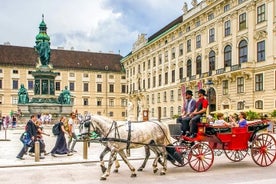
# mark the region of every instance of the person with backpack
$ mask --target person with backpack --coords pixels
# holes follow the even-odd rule
[[[71,153],[70,153],[67,147],[66,139],[65,137],[65,133],[68,133],[65,131],[64,124],[62,124],[66,121],[66,117],[64,116],[63,115],[60,119],[60,120],[58,124],[59,130],[59,134],[57,136],[56,142],[54,148],[50,151],[52,152],[50,152],[53,157],[56,157],[56,154],[61,155],[67,154],[67,156],[71,156],[73,154]]]
[[[27,123],[25,127],[25,131],[33,142],[36,140],[37,136],[37,129],[35,123],[37,119],[37,116],[35,115],[31,115],[30,119]],[[17,158],[23,160],[24,160],[23,156],[25,155],[23,154],[26,154],[30,145],[23,143],[23,147],[19,153],[16,157]],[[45,157],[41,157],[40,155],[40,159],[42,159]],[[34,145],[35,144],[32,144],[32,148]]]

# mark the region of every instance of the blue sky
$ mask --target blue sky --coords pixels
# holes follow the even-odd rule
[[[10,41],[10,45],[33,47],[35,44],[35,37],[39,31],[38,27],[44,13],[44,19],[48,28],[47,32],[51,39],[51,48],[63,47],[69,51],[73,46],[74,50],[85,51],[89,50],[93,52],[108,52],[119,53],[123,56],[127,55],[131,50],[133,44],[141,33],[146,33],[147,38],[178,17],[182,15],[182,8],[185,1],[190,5],[191,0],[29,0],[25,1],[19,0],[0,1],[0,22],[1,26],[0,33],[0,45]]]

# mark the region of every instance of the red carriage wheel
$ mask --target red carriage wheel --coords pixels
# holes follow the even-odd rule
[[[263,167],[271,165],[275,160],[276,158],[276,143],[275,139],[272,135],[265,133],[257,136],[256,137],[253,141],[251,147],[251,154],[252,158],[256,164]]]
[[[186,144],[181,142],[182,141],[175,141],[173,144],[177,153],[181,156],[183,162],[182,162],[183,164],[180,163],[175,160],[170,160],[170,162],[174,165],[178,167],[182,167],[186,165],[187,163],[188,165],[188,149],[189,149],[187,145]]]
[[[248,153],[248,150],[224,150],[224,152],[227,158],[232,161],[237,162],[238,162],[244,159]]]
[[[198,143],[193,146],[190,151],[188,157],[189,164],[192,169],[199,172],[203,172],[207,170],[212,166],[214,158],[214,154],[213,151],[208,144],[204,143]]]

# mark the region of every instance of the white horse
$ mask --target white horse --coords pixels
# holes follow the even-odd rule
[[[162,165],[163,167],[160,173],[162,175],[166,174],[167,166],[167,161],[166,159],[167,155],[166,151],[165,146],[171,143],[170,134],[169,130],[167,125],[157,121],[153,122],[150,121],[141,123],[131,123],[131,131],[126,130],[126,125],[116,125],[117,123],[107,117],[96,115],[91,116],[92,125],[98,129],[102,135],[106,140],[106,145],[111,151],[107,169],[103,175],[102,174],[101,180],[105,180],[110,174],[111,166],[113,165],[113,161],[116,160],[116,154],[118,153],[126,164],[127,164],[131,171],[132,172],[131,177],[136,177],[135,168],[130,164],[124,151],[126,148],[133,149],[131,148],[147,147],[154,152],[156,156],[153,162],[153,169],[154,173],[158,171],[157,163],[162,155],[163,164]]]

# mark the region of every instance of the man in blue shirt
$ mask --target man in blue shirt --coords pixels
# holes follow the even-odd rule
[[[190,113],[194,112],[196,105],[196,101],[193,97],[193,92],[191,90],[187,90],[185,94],[185,100],[183,104],[182,113],[182,115],[177,119],[177,123],[181,123],[181,128],[183,136],[184,135],[189,131],[189,123],[191,119],[190,114]]]

